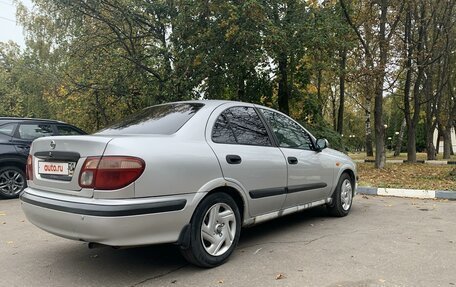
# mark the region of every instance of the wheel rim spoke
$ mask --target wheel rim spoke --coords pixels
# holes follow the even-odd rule
[[[226,230],[228,235],[228,240],[229,238],[230,242],[233,242],[235,234],[235,230],[232,229],[230,225],[231,224],[227,224],[226,226]]]
[[[225,240],[224,236],[222,236],[217,243],[218,244],[214,244],[215,248],[213,250],[212,255],[216,255],[218,253],[225,242]]]
[[[17,173],[13,173],[12,179],[15,181],[21,180],[20,179],[21,175],[20,174],[16,172]]]
[[[202,235],[203,239],[213,244],[217,242],[217,241],[213,234],[212,234],[207,231],[202,231]]]
[[[234,213],[230,210],[226,210],[218,214],[220,215],[218,216],[220,221],[226,223],[224,224],[228,224],[228,222],[233,221],[235,217],[234,218]]]
[[[216,205],[212,207],[209,213],[209,219],[208,224],[209,228],[214,228],[216,224],[219,210],[220,206],[218,205]]]

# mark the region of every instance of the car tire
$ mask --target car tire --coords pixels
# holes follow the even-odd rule
[[[350,177],[347,173],[343,173],[339,179],[336,189],[333,194],[331,203],[327,204],[327,208],[330,215],[337,217],[343,217],[349,214],[350,210],[351,210],[354,191],[353,183]]]
[[[8,199],[17,198],[27,185],[26,179],[25,172],[19,168],[14,166],[8,166],[0,169],[0,198]]]
[[[203,199],[196,209],[190,224],[189,237],[188,245],[180,248],[182,254],[187,261],[197,266],[207,268],[215,267],[222,264],[227,260],[234,250],[239,240],[241,225],[241,218],[239,209],[232,197],[227,194],[222,192],[218,192],[210,195]]]

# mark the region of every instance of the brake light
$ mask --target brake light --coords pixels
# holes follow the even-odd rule
[[[26,166],[26,179],[29,180],[33,180],[33,156],[31,155],[29,155],[27,159]]]
[[[88,157],[85,161],[81,170],[79,178],[79,185],[84,188],[92,188],[100,190],[115,190],[127,186],[136,180],[144,172],[145,164],[142,159],[134,157],[118,156],[108,156],[106,157]]]

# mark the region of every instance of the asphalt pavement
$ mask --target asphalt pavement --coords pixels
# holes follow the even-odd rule
[[[332,218],[327,216],[324,208],[318,208],[265,223],[242,231],[240,243],[230,260],[225,264],[215,269],[201,269],[186,263],[174,245],[165,245],[117,250],[109,248],[89,249],[85,243],[62,239],[40,230],[28,222],[22,212],[19,200],[0,200],[0,286],[191,286],[341,286],[456,286],[456,201],[393,198],[357,195],[350,215],[344,218]]]

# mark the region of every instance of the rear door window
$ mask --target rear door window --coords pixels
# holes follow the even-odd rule
[[[205,105],[201,103],[174,103],[172,104],[168,104],[149,107],[132,115],[124,120],[100,131],[96,134],[118,135],[127,134],[162,134],[169,135],[176,132],[197,112]]]
[[[13,133],[15,129],[16,125],[16,123],[12,123],[8,124],[5,124],[0,126],[0,133],[6,135],[11,136]]]
[[[21,124],[18,129],[18,136],[20,139],[29,140],[33,140],[40,137],[49,136],[53,135],[53,130],[51,125],[49,124]]]
[[[253,107],[233,107],[224,111],[217,119],[212,132],[212,140],[217,143],[253,145],[266,146],[271,146],[271,142],[266,128]]]
[[[70,126],[62,125],[57,125],[56,127],[59,135],[79,135],[83,134],[78,130]]]

